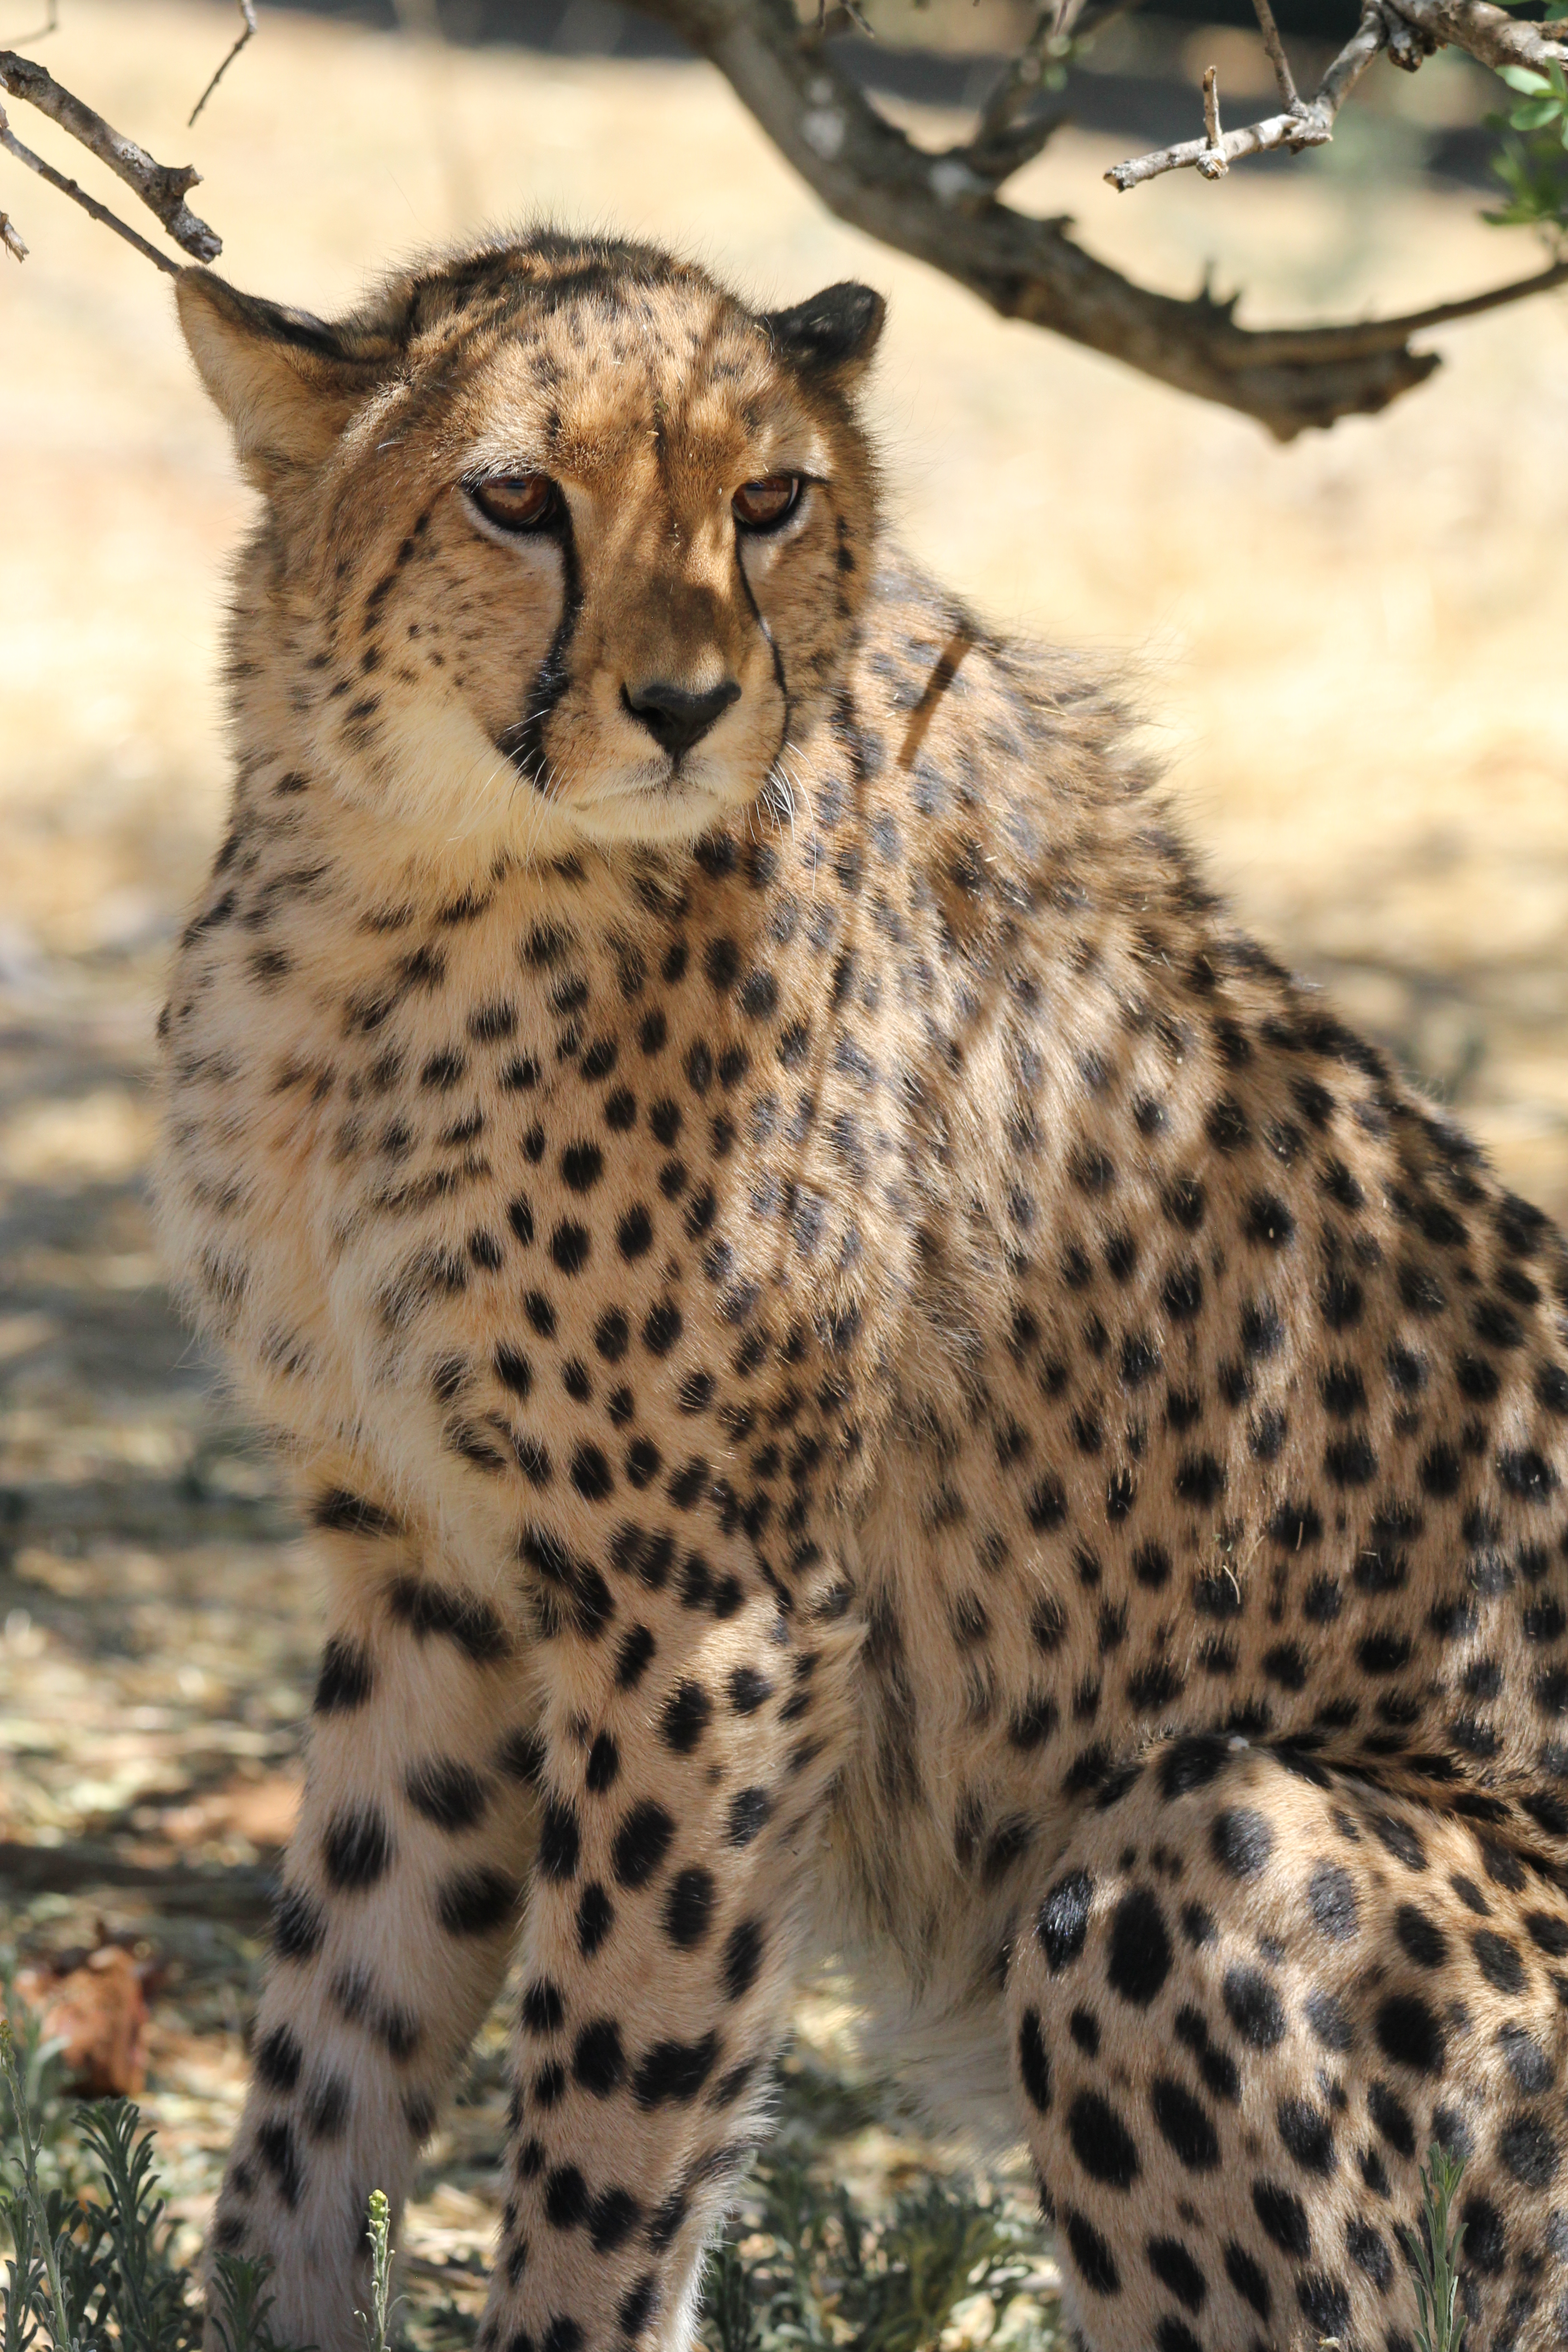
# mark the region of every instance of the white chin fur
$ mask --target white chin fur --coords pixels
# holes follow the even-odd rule
[[[690,844],[726,814],[755,794],[744,795],[711,785],[683,790],[668,786],[603,794],[588,803],[570,804],[562,812],[579,825],[584,836],[598,843]]]

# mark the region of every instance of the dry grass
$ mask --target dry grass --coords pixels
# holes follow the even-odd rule
[[[1179,799],[1249,919],[1455,1096],[1516,1184],[1568,1212],[1568,305],[1562,298],[1445,337],[1452,363],[1390,416],[1278,451],[1255,431],[986,312],[956,289],[826,221],[706,69],[417,53],[385,38],[273,16],[188,137],[183,120],[231,32],[219,0],[66,0],[50,66],[172,161],[193,156],[236,283],[330,310],[380,261],[481,221],[545,213],[674,240],[769,299],[859,273],[890,291],[893,320],[877,391],[893,505],[914,548],[1003,621],[1129,657],[1169,734]],[[166,286],[53,195],[8,170],[0,200],[19,217],[35,257],[0,276],[0,1738],[26,1766],[8,1779],[0,1836],[65,1847],[85,1836],[153,1869],[184,1854],[238,1869],[266,1859],[288,1815],[289,1759],[313,1643],[309,1578],[244,1435],[224,1425],[157,1290],[139,1194],[147,1052],[164,941],[213,845],[225,789],[216,669],[224,564],[247,508],[175,337]],[[1066,133],[1017,188],[1021,202],[1078,212],[1090,245],[1184,292],[1212,257],[1258,320],[1417,302],[1530,267],[1530,248],[1478,226],[1472,198],[1381,187],[1346,169],[1164,184],[1119,200],[1098,181],[1110,147]],[[200,2220],[238,2094],[248,1925],[164,1916],[123,1891],[92,1906],[157,1948],[148,2108],[163,2122],[181,2215]],[[435,2157],[412,2237],[427,2252],[466,2253],[489,2235],[500,2064],[494,2033]],[[58,1941],[84,1933],[81,1904],[43,1898],[21,1924]],[[884,2174],[890,2149],[873,2134],[863,2160]]]

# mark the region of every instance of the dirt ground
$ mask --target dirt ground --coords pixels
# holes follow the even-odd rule
[[[322,310],[352,299],[378,262],[486,221],[549,215],[676,241],[770,301],[853,274],[889,290],[893,316],[875,398],[898,524],[920,553],[1005,623],[1105,648],[1134,667],[1168,749],[1177,802],[1250,920],[1463,1112],[1515,1186],[1568,1213],[1568,303],[1561,297],[1448,332],[1441,375],[1388,415],[1278,450],[1254,429],[987,312],[952,287],[829,222],[706,68],[445,52],[273,15],[191,134],[183,120],[229,37],[234,9],[203,0],[65,0],[50,68],[166,158],[194,157],[237,284]],[[146,2107],[161,2121],[176,2212],[195,2232],[238,2102],[268,1869],[288,1828],[315,1638],[310,1571],[268,1472],[164,1303],[142,1209],[149,1048],[167,941],[217,835],[226,783],[216,669],[226,557],[247,514],[217,425],[202,405],[154,273],[7,162],[0,193],[33,250],[0,278],[0,1883],[10,1934],[33,1951],[121,1933],[152,1973]],[[1473,197],[1370,178],[1354,155],[1211,188],[1189,174],[1118,200],[1099,180],[1112,147],[1065,131],[1013,191],[1029,209],[1075,212],[1089,245],[1174,291],[1213,271],[1256,322],[1420,304],[1533,266],[1529,243],[1481,227]],[[471,2261],[491,2229],[500,2075],[496,2026],[427,2164],[409,2240],[426,2263]],[[823,1996],[803,2022],[835,2051],[843,2021]],[[872,2134],[853,2161],[884,2165],[889,2145]]]

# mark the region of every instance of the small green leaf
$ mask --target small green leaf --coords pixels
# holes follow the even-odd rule
[[[1519,131],[1529,131],[1543,128],[1556,120],[1560,110],[1560,103],[1553,94],[1532,100],[1511,110],[1510,119],[1511,126]]]
[[[1510,66],[1500,69],[1500,78],[1510,88],[1520,92],[1531,93],[1547,91],[1552,87],[1543,75],[1529,68]]]

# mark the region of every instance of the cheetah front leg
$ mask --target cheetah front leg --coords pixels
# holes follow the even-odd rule
[[[365,1494],[317,1484],[310,1504],[330,1570],[330,1631],[314,1703],[303,1810],[286,1857],[271,1960],[256,2023],[252,2084],[209,2239],[208,2271],[222,2252],[264,2257],[271,2267],[279,2340],[349,2352],[361,2344],[353,2312],[367,2307],[366,2203],[377,2187],[400,2209],[419,2145],[431,2130],[439,2096],[497,1990],[512,1945],[535,1832],[536,1706],[520,1615],[500,1578],[465,1578],[418,1544]]]
[[[676,2351],[690,2341],[700,2254],[752,2147],[792,1979],[800,1892],[836,1757],[847,1641],[784,1606],[739,1547],[682,1552],[667,1534],[621,1528],[601,1560],[578,1557],[536,1528],[528,1536],[549,1648],[541,1842],[527,1926],[510,2168],[500,2249],[480,2352],[603,2352],[641,2339]]]

